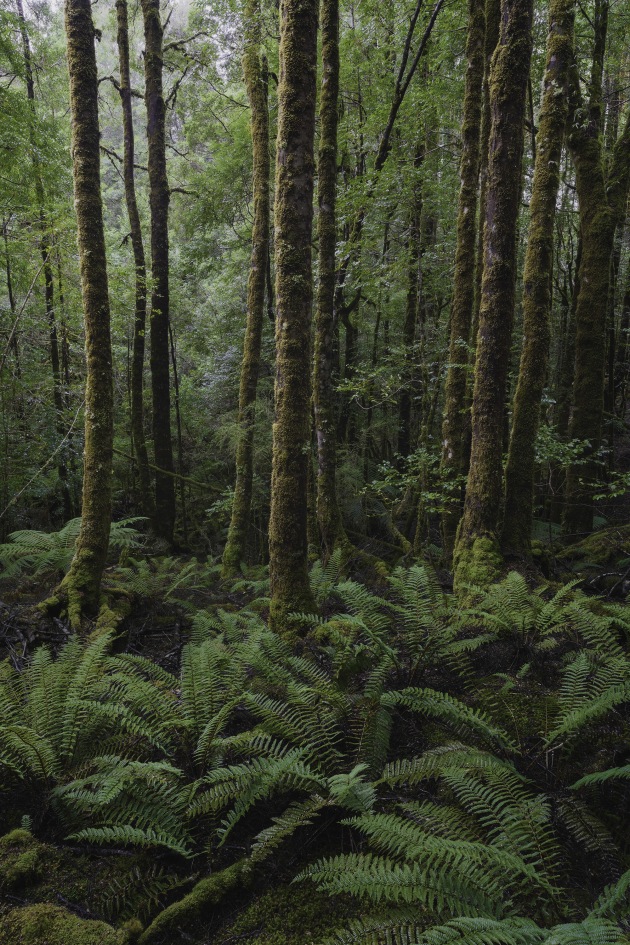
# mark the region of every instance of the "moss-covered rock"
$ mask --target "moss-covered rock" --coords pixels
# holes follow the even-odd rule
[[[85,910],[87,914],[112,920],[137,915],[146,916],[156,909],[155,903],[146,903],[146,894],[142,879],[147,870],[148,862],[144,855],[100,855],[96,852],[84,853],[38,841],[28,830],[18,829],[0,838],[0,913],[15,905],[15,896],[32,904],[59,904],[59,896]]]
[[[574,564],[583,563],[587,565],[607,566],[626,558],[630,557],[630,525],[624,525],[598,530],[579,542],[572,544],[563,550],[558,557],[562,561]]]
[[[127,945],[133,940],[128,930],[116,930],[104,922],[82,919],[63,908],[46,903],[42,903],[13,910],[0,919],[0,945]]]
[[[237,918],[228,928],[223,927],[213,941],[217,945],[228,938],[237,940],[244,945],[305,945],[310,942],[316,943],[325,935],[344,924],[343,906],[335,907],[335,900],[310,888],[290,885],[272,889],[257,897]]]
[[[0,891],[10,891],[30,885],[39,881],[48,866],[49,857],[47,848],[33,837],[27,830],[17,829],[0,838]]]

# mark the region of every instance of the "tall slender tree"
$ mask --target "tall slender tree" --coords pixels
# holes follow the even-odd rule
[[[307,475],[310,445],[310,334],[312,291],[311,251],[314,177],[314,142],[317,68],[317,0],[280,0],[280,66],[278,92],[278,126],[276,172],[275,231],[276,269],[276,350],[275,421],[273,427],[272,492],[269,532],[271,593],[270,621],[273,628],[282,633],[291,633],[290,612],[310,610],[313,606],[307,567]]]
[[[334,304],[336,269],[335,253],[336,241],[337,136],[340,58],[339,53],[339,0],[321,0],[322,71],[319,114],[320,130],[318,161],[318,204],[319,278],[315,324],[313,392],[317,454],[317,517],[323,554],[325,558],[330,556],[338,540],[344,536],[336,489],[336,440],[333,379],[335,318]]]
[[[483,583],[492,577],[500,561],[498,550],[498,523],[502,491],[502,449],[506,386],[514,311],[517,256],[516,235],[520,200],[526,95],[532,48],[533,0],[502,0],[500,39],[494,54],[490,79],[491,128],[489,146],[487,203],[483,245],[484,261],[472,409],[472,436],[470,468],[463,516],[458,529],[454,558],[455,587],[471,583]]]
[[[626,119],[624,128],[615,145],[607,174],[602,144],[602,78],[607,29],[608,0],[598,0],[595,13],[595,38],[588,101],[583,103],[576,67],[571,73],[572,111],[568,142],[576,172],[576,186],[579,204],[581,247],[578,290],[575,314],[576,331],[573,394],[569,431],[570,438],[582,441],[586,446],[586,454],[582,462],[573,464],[568,470],[562,531],[568,536],[579,536],[590,531],[593,523],[593,495],[600,466],[597,460],[597,452],[601,444],[604,398],[607,305],[612,253],[616,228],[623,219],[630,181],[630,118]]]
[[[165,101],[163,91],[163,31],[159,0],[142,0],[145,43],[144,65],[145,73],[145,98],[147,115],[148,167],[150,194],[151,226],[151,274],[152,284],[150,330],[150,354],[154,450],[156,470],[155,477],[155,530],[168,541],[172,541],[175,521],[175,505],[174,472],[170,409],[169,329],[169,242],[168,225],[170,194],[166,162]]]
[[[72,625],[79,628],[83,614],[93,614],[99,606],[100,585],[108,548],[111,517],[111,488],[113,432],[113,400],[109,297],[100,182],[100,143],[95,35],[90,0],[65,0],[65,18],[72,126],[72,147],[74,190],[84,316],[87,369],[85,400],[85,437],[81,527],[73,560],[56,596],[65,605]]]
[[[247,316],[239,395],[239,436],[236,458],[236,483],[229,532],[223,556],[223,574],[225,578],[236,574],[244,557],[250,517],[252,495],[255,412],[264,312],[267,259],[269,254],[270,170],[268,96],[268,69],[266,57],[261,52],[261,19],[260,0],[248,0],[245,11],[245,49],[243,59],[243,70],[251,112],[251,128],[253,151],[253,193],[254,213],[250,269],[248,283]]]
[[[130,236],[135,266],[135,309],[131,374],[131,426],[133,446],[138,466],[141,506],[145,515],[152,517],[154,512],[147,450],[144,431],[144,363],[147,291],[147,280],[145,256],[141,225],[136,196],[134,164],[135,152],[130,71],[128,17],[127,0],[116,0],[117,20],[117,38],[120,74],[119,90],[123,116],[123,172],[125,196],[130,228]]]
[[[546,378],[549,353],[555,211],[560,181],[562,147],[568,111],[568,77],[573,55],[573,28],[575,0],[551,0],[543,98],[536,138],[536,159],[530,207],[530,220],[523,280],[523,343],[517,387],[514,400],[511,434],[505,477],[505,503],[502,542],[505,552],[528,555],[531,550],[535,450],[543,389]]]
[[[460,179],[454,283],[450,323],[449,364],[446,385],[442,440],[442,470],[449,479],[464,473],[466,388],[474,302],[475,249],[480,146],[480,128],[482,113],[482,88],[484,73],[484,45],[486,29],[485,0],[469,0],[466,54],[467,65],[461,141]],[[451,554],[461,507],[445,511],[442,518],[442,532],[447,554]]]
[[[425,144],[423,139],[416,147],[413,164],[414,176],[410,212],[408,246],[409,256],[407,271],[407,293],[402,338],[405,355],[405,373],[398,404],[398,435],[397,450],[402,462],[412,451],[412,412],[414,393],[417,389],[417,349],[416,328],[419,317],[421,269],[421,263],[423,247],[421,224],[423,201],[422,184],[420,172],[425,156]]]
[[[44,184],[38,144],[36,140],[36,116],[35,87],[30,43],[22,0],[16,0],[22,43],[27,96],[29,104],[29,140],[37,207],[40,238],[39,244],[44,280],[44,300],[49,333],[51,366],[53,382],[53,400],[55,408],[57,433],[62,441],[66,433],[64,417],[64,399],[54,295],[53,271],[51,253],[51,233],[46,210]],[[66,450],[62,448],[59,454],[58,474],[60,480],[65,520],[71,519],[74,511],[66,460]]]

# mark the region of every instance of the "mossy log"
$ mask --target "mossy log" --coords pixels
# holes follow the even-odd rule
[[[139,945],[157,942],[174,942],[173,937],[181,927],[185,927],[201,918],[214,907],[221,905],[226,896],[238,887],[245,889],[253,877],[248,867],[248,861],[243,859],[221,871],[213,874],[199,881],[187,896],[165,908],[152,922],[139,938]]]

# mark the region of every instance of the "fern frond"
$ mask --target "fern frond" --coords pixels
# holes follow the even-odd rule
[[[626,779],[630,778],[630,765],[626,765],[620,767],[612,768],[607,770],[585,775],[573,784],[571,786],[572,789],[577,789],[603,783],[613,779]]]
[[[507,904],[501,901],[503,891],[500,883],[495,878],[475,868],[467,868],[465,863],[461,862],[461,872],[454,872],[442,865],[395,863],[388,859],[371,854],[351,853],[317,861],[301,872],[293,881],[312,880],[320,890],[333,894],[349,894],[375,902],[404,903],[418,903],[433,914],[464,913],[472,909],[478,914],[497,917]]]
[[[446,693],[430,689],[409,688],[396,692],[386,693],[382,698],[382,704],[389,706],[401,706],[434,719],[452,728],[457,732],[471,732],[487,743],[514,751],[515,747],[505,732],[491,721],[481,710],[473,709]]]
[[[322,945],[540,945],[543,934],[534,923],[526,919],[514,918],[499,920],[469,917],[453,919],[443,925],[424,928],[416,922],[393,919],[369,919],[351,920],[348,929],[338,932],[332,937],[325,939]]]

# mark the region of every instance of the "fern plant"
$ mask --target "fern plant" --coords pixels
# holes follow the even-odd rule
[[[116,583],[137,596],[167,602],[175,601],[179,604],[187,605],[186,597],[192,592],[206,591],[218,573],[219,567],[211,562],[203,565],[195,557],[183,563],[178,558],[167,556],[144,558],[127,557],[125,564],[117,567],[115,573]]]
[[[75,518],[66,523],[60,531],[50,533],[32,530],[20,530],[9,534],[9,542],[0,545],[0,564],[3,568],[2,577],[14,577],[27,572],[36,577],[47,572],[66,572],[70,566],[81,525],[81,518]],[[117,522],[111,522],[109,548],[119,551],[128,551],[141,547],[143,540],[142,534],[133,526],[146,519],[137,516]]]
[[[140,685],[135,657],[110,657],[111,638],[104,634],[87,641],[71,638],[55,659],[46,648],[37,649],[29,665],[20,673],[5,662],[0,670],[0,708],[4,721],[0,734],[0,766],[7,788],[29,808],[33,824],[86,842],[146,846],[162,846],[184,855],[190,851],[184,815],[188,799],[179,770],[163,761],[153,762],[145,756],[168,743],[165,733],[175,717],[175,711],[159,713],[159,688],[152,684]],[[151,676],[164,681],[164,673],[156,667]]]

